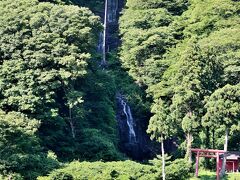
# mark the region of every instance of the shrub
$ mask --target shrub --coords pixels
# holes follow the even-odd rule
[[[156,160],[153,162],[159,161],[157,164],[142,164],[127,160],[128,161],[106,162],[107,163],[101,162],[96,162],[92,163],[88,162],[80,162],[76,161],[69,164],[64,167],[64,168],[53,171],[48,177],[39,177],[38,180],[53,180],[58,179],[63,180],[71,180],[71,178],[80,180],[85,179],[97,180],[98,179],[105,180],[114,179],[146,180],[154,180],[161,179],[161,168],[159,166],[160,159]],[[177,180],[188,179],[190,170],[190,165],[185,160],[181,159],[177,159],[171,163],[166,167],[166,180]]]
[[[171,180],[178,180],[187,179],[189,176],[190,178],[191,166],[185,159],[178,159],[174,161],[170,164],[170,165],[166,167],[166,179]]]
[[[157,171],[154,166],[146,165],[142,165],[142,164],[131,161],[127,160],[129,161],[107,162],[108,163],[100,162],[96,162],[92,163],[88,162],[81,162],[81,163],[76,161],[71,163],[64,168],[57,170],[52,173],[47,177],[40,177],[37,179],[42,180],[47,180],[47,179],[51,180],[56,179],[61,175],[66,175],[71,174],[74,179],[89,179],[93,180],[98,179],[104,180],[111,179],[133,179],[131,180],[140,179],[146,180],[151,179],[157,179],[158,173],[157,175]]]
[[[10,180],[8,179],[13,180],[24,180],[24,179],[20,174],[16,173],[10,173],[6,175],[1,175],[0,173],[0,180]]]

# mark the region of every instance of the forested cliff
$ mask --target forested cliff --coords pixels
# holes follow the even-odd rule
[[[170,179],[186,179],[191,171],[191,167],[184,158],[192,163],[191,147],[240,151],[240,50],[240,17],[240,3],[236,0],[118,0],[114,1],[94,0],[0,0],[0,179],[11,178],[35,179],[75,160],[91,162],[80,163],[74,162],[63,172],[54,171],[50,176],[41,178],[63,179],[66,177],[76,179],[113,178],[144,179],[157,179],[165,176],[159,169],[164,161],[157,159],[145,162],[161,153],[164,158],[164,149],[172,157],[166,157],[166,177]],[[106,30],[106,55],[107,63],[103,68],[101,64],[102,58],[101,39]],[[116,20],[111,20],[106,16],[104,29],[104,13],[109,12],[114,2]],[[145,165],[129,161],[103,164],[109,161],[122,161],[127,159],[144,160]],[[83,170],[78,174],[74,171],[75,167],[81,169],[94,167],[94,172],[88,174]],[[203,166],[210,168],[214,163],[205,162]],[[102,168],[106,170],[102,175],[97,174]],[[109,9],[104,9],[106,1]],[[135,171],[135,176],[131,176],[131,171]],[[132,168],[125,170],[125,165]],[[104,161],[90,164],[95,161]]]

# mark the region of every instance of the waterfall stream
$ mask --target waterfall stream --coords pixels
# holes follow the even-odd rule
[[[106,65],[107,61],[106,60],[106,45],[108,50],[109,48],[108,40],[107,34],[108,36],[108,31],[111,26],[112,25],[118,23],[117,20],[118,6],[119,4],[118,0],[105,0],[105,4],[104,25],[104,30],[102,40],[103,38],[102,45],[102,50],[103,54],[102,63],[104,65]],[[130,106],[127,103],[122,96],[119,96],[118,98],[120,102],[122,107],[122,111],[124,112],[126,119],[126,123],[128,127],[128,142],[131,143],[136,143],[136,134],[134,128],[134,121],[131,110]]]
[[[136,123],[142,120],[138,117],[133,118],[132,112],[130,107],[127,101],[124,97],[120,92],[116,92],[117,108],[116,114],[116,118],[118,126],[119,138],[119,146],[120,150],[133,159],[138,160],[142,160],[151,158],[155,156],[158,151],[158,145],[152,144],[152,143],[149,137],[146,133],[146,128],[147,128],[144,124]],[[107,56],[106,56],[109,51],[116,50],[121,43],[119,37],[115,34],[119,31],[119,26],[118,21],[121,9],[124,7],[125,0],[105,0],[105,8],[100,15],[102,19],[102,22],[104,26],[103,31],[99,33],[99,39],[97,49],[98,53],[102,55],[101,56],[100,66],[103,70],[107,70]]]
[[[132,113],[130,107],[122,97],[118,97],[118,98],[121,103],[123,110],[124,113],[126,117],[126,121],[128,126],[128,131],[129,143],[134,143],[138,142],[136,140],[136,134],[134,128],[134,120],[132,116]]]
[[[146,128],[144,129],[142,125],[138,124],[139,118],[133,118],[132,112],[130,106],[127,101],[125,97],[120,92],[116,92],[117,108],[116,114],[116,118],[118,126],[119,144],[119,149],[128,156],[136,160],[141,160],[146,159],[152,156],[153,152],[151,149],[151,142],[149,138],[146,133]],[[123,0],[105,0],[105,8],[101,15],[103,24],[104,22],[104,27],[103,31],[99,35],[99,40],[97,49],[98,53],[102,55],[102,57],[100,65],[104,71],[106,70],[108,65],[107,56],[107,52],[116,50],[120,44],[120,40],[116,33],[119,29],[118,19],[119,19],[120,12],[124,5],[125,1]]]
[[[106,54],[109,50],[109,46],[110,46],[108,42],[109,41],[108,36],[108,31],[110,24],[114,24],[117,23],[117,14],[119,9],[118,4],[119,6],[118,1],[120,0],[105,0],[105,5],[103,23],[103,32],[100,33],[98,45],[98,52],[102,54],[101,66],[103,66],[103,67],[107,65],[107,59]]]

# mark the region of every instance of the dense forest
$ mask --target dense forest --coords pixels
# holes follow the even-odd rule
[[[240,151],[240,17],[240,2],[236,0],[91,0],[0,0],[0,179],[49,179],[53,180],[90,179],[171,179],[175,180],[188,179],[193,176],[195,160],[190,148],[219,149],[227,151]],[[214,170],[216,164],[214,160],[203,159],[200,164],[202,168]],[[107,50],[102,48],[102,32],[106,32]],[[105,52],[107,63],[103,68],[101,62]],[[221,174],[225,173],[223,166]],[[115,16],[110,18],[111,12]]]

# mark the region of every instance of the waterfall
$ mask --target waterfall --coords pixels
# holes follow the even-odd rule
[[[110,29],[112,24],[116,24],[117,22],[118,3],[119,3],[118,0],[105,0],[104,19],[104,27],[103,32],[101,32],[99,36],[99,40],[97,49],[99,53],[102,53],[102,58],[101,65],[104,69],[104,65],[105,67],[107,63],[106,58],[106,45],[108,45],[107,37],[108,33],[108,26],[110,26]],[[128,129],[128,139],[129,143],[136,143],[136,134],[134,128],[134,121],[130,107],[122,97],[121,94],[118,98],[120,102],[122,107],[122,111],[124,112],[126,118],[126,122]]]
[[[107,61],[106,56],[107,50],[105,49],[109,49],[108,38],[108,32],[109,24],[114,23],[117,21],[118,4],[118,0],[105,0],[104,18],[104,23],[103,25],[104,27],[103,31],[100,35],[100,39],[98,47],[98,51],[102,53],[101,67],[102,65],[103,67],[107,65]]]
[[[142,160],[149,159],[155,156],[158,146],[155,148],[146,132],[146,128],[136,122],[140,122],[141,118],[134,117],[132,114],[131,108],[126,100],[120,92],[117,92],[116,95],[117,104],[116,108],[116,117],[119,136],[119,149],[129,157],[135,160]],[[107,59],[106,55],[108,51],[116,50],[121,43],[119,38],[116,34],[119,29],[118,19],[119,20],[120,12],[124,5],[125,0],[105,0],[105,7],[104,11],[100,14],[102,18],[102,22],[104,23],[104,28],[99,37],[98,46],[97,50],[99,54],[101,54],[102,58],[100,64],[100,66],[103,70],[107,68]]]
[[[106,66],[106,45],[107,41],[106,43],[107,37],[107,32],[108,18],[107,19],[108,15],[108,0],[105,0],[105,4],[104,17],[104,27],[102,41],[102,60],[101,64],[102,66]]]
[[[140,117],[133,118],[132,112],[130,106],[126,100],[120,92],[117,92],[116,95],[117,104],[116,115],[117,125],[119,134],[119,149],[129,157],[135,160],[144,160],[152,158],[157,154],[159,146],[152,143],[149,137],[146,133],[146,127],[142,126],[137,122],[142,121]],[[99,39],[97,49],[98,53],[102,56],[100,63],[100,66],[104,71],[107,67],[107,59],[106,55],[108,51],[116,50],[120,44],[120,38],[114,33],[118,32],[119,28],[118,19],[119,21],[120,12],[124,5],[126,1],[122,0],[105,0],[105,8],[100,15],[102,19],[102,23],[104,24],[104,28],[102,32],[99,33]]]
[[[136,134],[134,128],[134,121],[130,107],[122,97],[121,96],[119,97],[118,98],[121,103],[122,108],[125,116],[126,117],[126,121],[128,128],[128,133],[129,143],[135,143],[137,142],[136,138]]]

